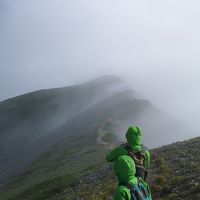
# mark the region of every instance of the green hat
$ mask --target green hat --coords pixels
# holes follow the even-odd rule
[[[136,126],[131,126],[126,133],[126,138],[129,145],[132,149],[136,151],[140,151],[141,150],[142,140],[142,133],[140,128]]]
[[[118,157],[119,158],[115,161],[114,165],[114,169],[119,182],[123,182],[128,181],[135,178],[136,168],[135,169],[135,164],[132,158],[126,155],[125,155]]]

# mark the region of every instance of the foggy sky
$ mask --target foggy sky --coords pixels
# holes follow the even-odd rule
[[[134,0],[13,0],[0,0],[0,101],[17,95],[44,88],[59,87],[79,83],[102,75],[109,74],[117,75],[125,78],[142,97],[151,100],[156,106],[193,126],[198,130],[198,120],[200,116],[200,96],[199,92],[200,78],[200,36],[199,12],[200,0],[167,0],[163,1],[157,0],[142,0],[138,1]]]

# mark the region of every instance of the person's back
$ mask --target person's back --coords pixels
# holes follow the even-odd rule
[[[134,162],[129,156],[123,155],[125,156],[121,156],[115,161],[114,166],[115,173],[118,179],[118,186],[116,190],[114,200],[152,200],[150,190],[147,184],[140,178],[135,177],[136,170]]]
[[[126,134],[126,138],[128,143],[115,148],[106,156],[106,160],[109,162],[114,162],[119,156],[126,155],[132,157],[136,165],[136,176],[139,177],[144,178],[142,179],[146,180],[147,172],[147,170],[150,164],[150,155],[149,151],[142,146],[142,133],[139,127],[134,126],[129,128]]]

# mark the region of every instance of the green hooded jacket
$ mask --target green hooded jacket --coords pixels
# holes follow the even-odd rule
[[[140,128],[136,126],[132,126],[134,127],[129,127],[129,128],[126,134],[126,138],[129,146],[135,151],[137,152],[142,150],[142,133]],[[128,152],[124,147],[120,146],[114,149],[106,156],[106,160],[109,162],[113,162],[120,156],[124,155],[128,155]],[[146,156],[145,166],[146,170],[149,166],[150,164],[150,152],[147,150],[144,152]]]
[[[122,185],[120,185],[120,183],[125,182],[127,182],[134,186],[138,184],[138,181],[136,177],[135,176],[136,170],[134,162],[129,156],[123,155],[125,156],[121,156],[115,161],[114,166],[115,173],[118,179],[119,184],[116,190],[114,200],[132,200],[130,190],[126,187]],[[149,186],[146,184],[148,183],[143,182],[144,186],[150,191]],[[151,198],[150,198],[151,200],[153,199]],[[150,195],[151,197],[151,192]]]

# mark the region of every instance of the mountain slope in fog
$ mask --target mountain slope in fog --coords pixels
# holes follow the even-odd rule
[[[100,78],[93,81],[78,85],[63,88],[44,90],[38,91],[23,95],[4,101],[0,103],[0,181],[3,177],[7,177],[10,173],[17,172],[19,169],[28,164],[35,158],[47,150],[49,146],[55,143],[65,135],[69,135],[70,131],[65,131],[61,133],[55,132],[54,130],[71,120],[80,114],[87,110],[95,104],[109,96],[116,90],[120,90],[122,86],[120,78],[107,76],[106,77]]]
[[[92,124],[86,124],[75,134],[68,139],[64,139],[55,145],[35,161],[20,174],[11,179],[9,183],[0,189],[1,196],[0,197],[1,200],[42,200],[46,199],[51,200],[60,200],[85,199],[90,200],[113,199],[114,192],[117,185],[117,181],[113,169],[113,164],[105,162],[105,156],[109,150],[117,141],[114,135],[116,122],[109,120],[102,120],[95,116],[95,120],[91,119]],[[174,143],[151,151],[152,157],[152,162],[150,172],[149,179],[153,194],[153,199],[163,199],[167,200],[174,199],[198,199],[200,193],[198,181],[199,181],[199,150],[200,138],[196,138],[188,141]],[[112,114],[106,108],[101,114]],[[98,140],[99,134],[103,132],[105,136]],[[119,112],[117,115],[121,116]]]
[[[124,133],[128,126],[135,123],[140,125],[144,131],[145,144],[153,146],[161,142],[170,142],[173,138],[164,132],[169,125],[173,131],[177,130],[176,122],[151,105],[149,101],[138,99],[135,93],[131,90],[124,87],[124,83],[118,77],[106,76],[83,84],[62,88],[38,91],[10,99],[0,103],[0,180],[4,180],[11,175],[19,171],[32,162],[39,156],[46,152],[54,145],[63,141],[67,141],[71,138],[86,134],[92,134],[104,124],[108,122],[112,125],[113,129],[112,133],[119,139],[121,139],[121,133]]]

